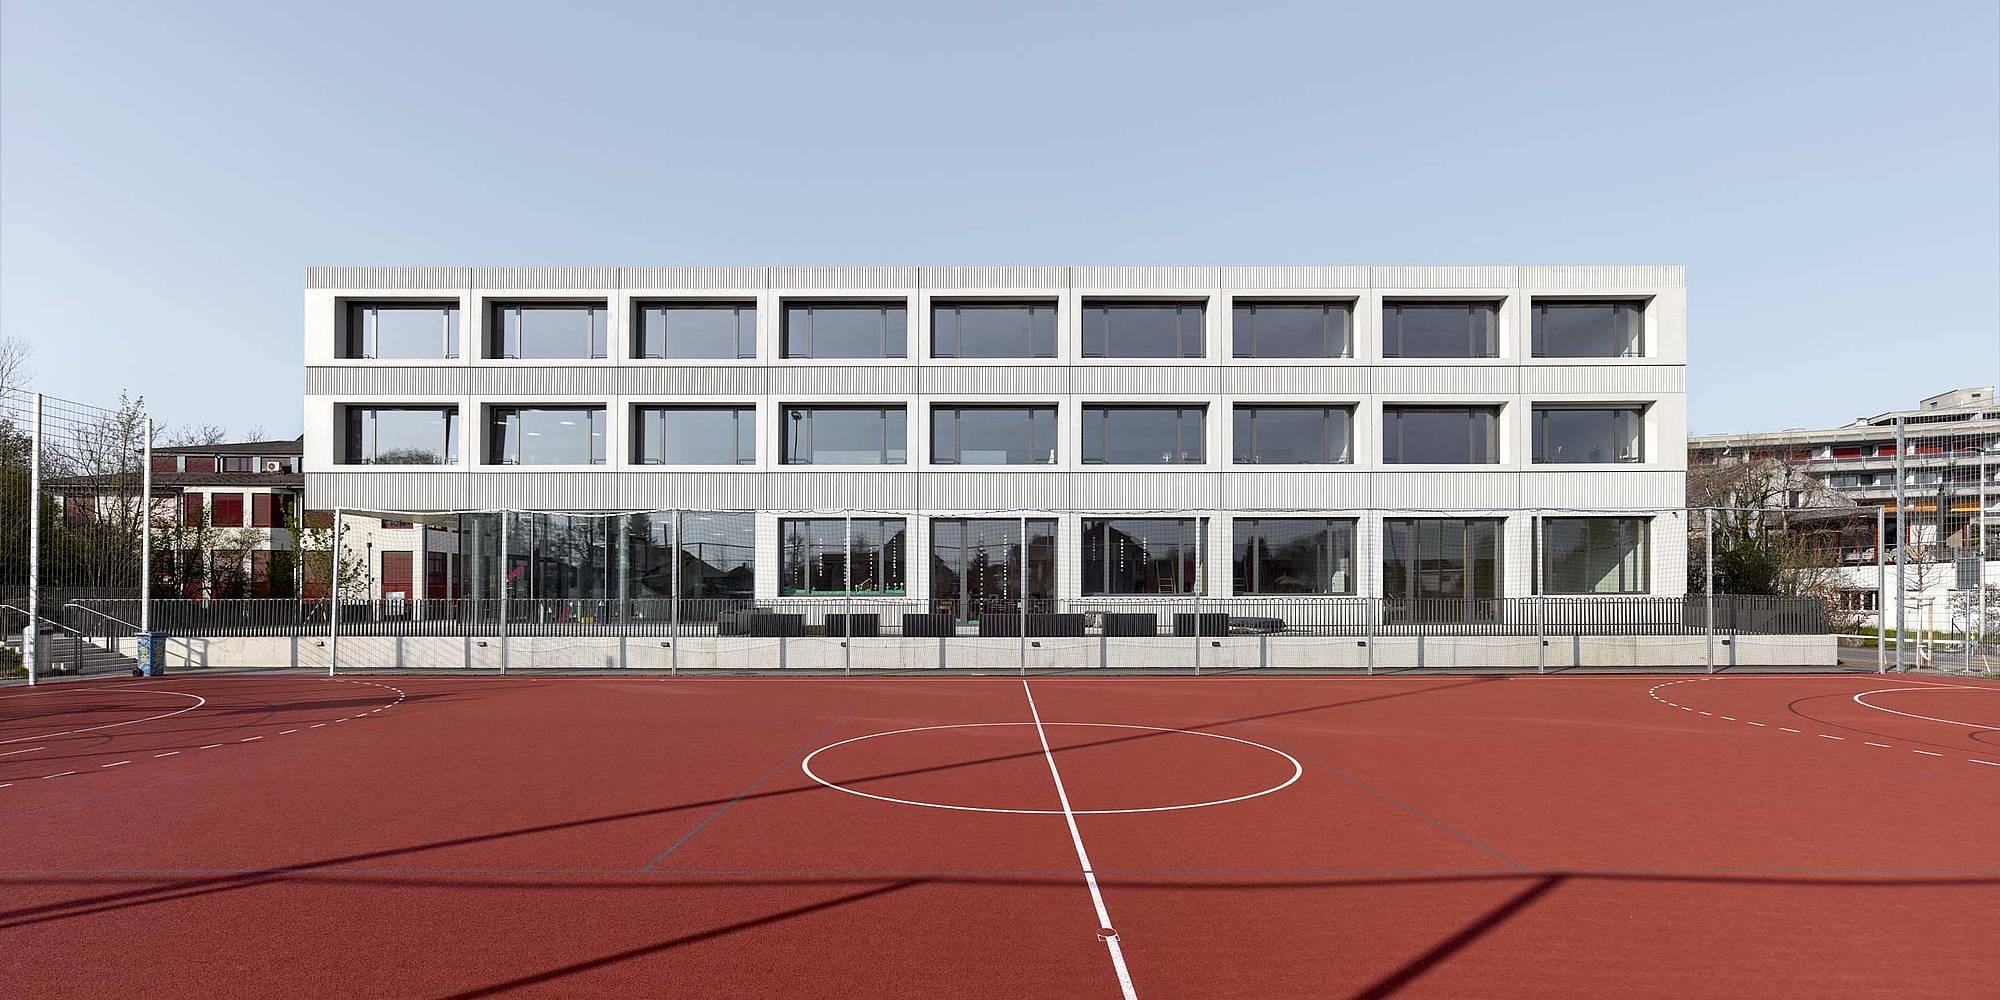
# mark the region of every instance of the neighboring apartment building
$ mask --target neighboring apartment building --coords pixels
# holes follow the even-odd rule
[[[663,512],[600,519],[516,513],[503,543],[495,514],[462,516],[464,597],[495,597],[503,573],[516,597],[599,599],[667,595],[777,601],[808,596],[909,597],[971,619],[984,601],[1036,599],[1323,594],[1476,600],[1547,593],[1683,594],[1685,481],[1685,295],[1680,267],[1276,267],[1002,267],[310,268],[305,297],[305,492],[311,506],[377,512]],[[1546,565],[1530,566],[1535,512],[1545,510]]]

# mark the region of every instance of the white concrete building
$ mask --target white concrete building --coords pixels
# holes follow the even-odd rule
[[[373,512],[684,511],[679,558],[639,551],[667,547],[675,517],[516,520],[507,540],[514,597],[655,598],[667,593],[768,603],[813,596],[920,602],[968,621],[995,601],[1054,600],[1323,595],[1476,601],[1536,594],[1684,594],[1686,296],[1680,267],[852,267],[310,268],[305,293],[305,503]],[[466,518],[464,597],[494,596],[500,565],[492,519]],[[1536,516],[1546,518],[1545,566],[1534,567]]]

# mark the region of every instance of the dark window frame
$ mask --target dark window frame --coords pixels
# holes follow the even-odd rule
[[[756,465],[757,430],[756,425],[757,405],[741,403],[637,403],[631,407],[631,463],[636,466],[697,466],[715,468],[731,468]],[[657,461],[648,456],[647,421],[648,414],[668,412],[706,412],[731,414],[734,430],[730,438],[734,461],[726,463],[668,463],[663,457]],[[743,423],[747,415],[749,423],[749,454],[743,454]]]
[[[1079,552],[1080,596],[1088,598],[1113,597],[1159,597],[1201,595],[1208,593],[1209,567],[1216,557],[1206,539],[1210,517],[1086,516],[1079,521]],[[1112,550],[1113,526],[1123,523],[1164,523],[1174,525],[1180,537],[1175,541],[1172,589],[1147,591],[1111,590],[1115,567]],[[1096,556],[1099,581],[1091,581],[1092,557],[1091,548],[1094,531],[1102,550]],[[1180,551],[1186,547],[1194,563],[1191,574]],[[1149,549],[1148,558],[1158,560]],[[1120,530],[1125,537],[1135,536]]]
[[[1484,606],[1505,598],[1506,556],[1506,518],[1442,517],[1384,517],[1380,557],[1383,598],[1391,602],[1415,602],[1415,615],[1421,619],[1436,609],[1425,609],[1424,603],[1461,603]],[[1477,574],[1481,560],[1475,550],[1475,535],[1490,530],[1492,537],[1490,580]],[[1440,584],[1455,573],[1460,584],[1460,596],[1428,596],[1423,582],[1427,575]],[[1433,525],[1445,550],[1430,553],[1423,548],[1424,535]],[[1456,571],[1444,564],[1446,555],[1454,549],[1446,533],[1455,531],[1459,536],[1454,548],[1462,560]],[[1409,560],[1396,572],[1391,573],[1391,559],[1401,556]],[[1492,608],[1480,607],[1470,612],[1473,617],[1489,616]],[[1490,594],[1480,594],[1480,584],[1490,584]],[[1455,613],[1444,609],[1445,616]]]
[[[1079,439],[1079,463],[1087,465],[1207,465],[1207,404],[1141,403],[1098,403],[1084,405],[1080,410]],[[1187,443],[1190,439],[1187,414],[1193,413],[1195,418],[1192,436],[1196,449],[1193,459],[1183,457],[1168,462],[1115,463],[1108,460],[1111,438],[1109,422],[1111,411],[1172,411],[1175,415],[1175,454],[1185,456],[1188,452]],[[1084,443],[1089,441],[1089,424],[1094,418],[1100,422],[1100,443],[1105,447],[1099,455],[1093,457]]]
[[[1554,297],[1533,299],[1530,303],[1530,357],[1557,359],[1605,359],[1642,358],[1646,356],[1645,324],[1651,301],[1645,298],[1572,299]],[[1618,310],[1629,310],[1634,313],[1630,352],[1609,354],[1548,354],[1544,323],[1549,309],[1578,309],[1612,307],[1615,323]]]
[[[1059,464],[1059,407],[1055,403],[1009,404],[977,403],[935,403],[931,405],[930,464],[970,468],[1001,466],[1051,466]],[[1046,438],[1049,447],[1047,460],[1024,463],[964,463],[961,458],[963,450],[960,444],[959,415],[967,411],[1027,412],[1029,421],[1029,445],[1032,449],[1042,437],[1037,421],[1045,418],[1047,422]],[[940,449],[939,418],[946,414],[952,415],[951,458],[942,457]]]
[[[1353,596],[1358,593],[1359,559],[1359,518],[1330,517],[1239,517],[1232,519],[1231,536],[1232,571],[1237,584],[1233,593],[1244,596]],[[1297,525],[1316,524],[1331,559],[1324,574],[1330,580],[1344,561],[1346,568],[1345,589],[1305,591],[1274,590],[1264,586],[1264,571],[1267,560],[1260,555],[1269,549],[1261,526],[1275,522]]]
[[[1645,421],[1649,407],[1641,404],[1551,403],[1531,406],[1531,434],[1530,465],[1617,465],[1644,464],[1647,447]],[[1637,443],[1634,455],[1629,458],[1615,458],[1602,462],[1574,461],[1555,461],[1548,458],[1548,428],[1544,415],[1551,412],[1604,412],[1613,414],[1609,453],[1614,454],[1622,447],[1618,433],[1619,415],[1629,414],[1636,425],[1634,437]]]
[[[1236,359],[1295,360],[1350,359],[1354,356],[1354,315],[1356,299],[1296,299],[1234,298],[1231,304],[1231,356]],[[1261,309],[1297,309],[1315,306],[1322,310],[1322,353],[1309,355],[1265,355],[1257,352],[1257,311]],[[1338,325],[1331,321],[1336,315],[1342,320]]]
[[[636,299],[633,304],[630,356],[634,360],[698,360],[707,361],[756,360],[758,350],[758,304],[755,299],[709,298]],[[659,353],[647,353],[647,320],[649,312],[657,310],[668,316],[677,311],[689,311],[728,308],[733,310],[736,327],[733,335],[735,354],[728,356],[668,354],[667,338],[663,335]]]
[[[1353,463],[1353,438],[1356,404],[1304,404],[1251,402],[1233,404],[1231,419],[1231,465],[1347,465]],[[1261,462],[1256,460],[1258,431],[1257,413],[1276,410],[1295,411],[1320,411],[1322,429],[1321,458],[1308,462]],[[1250,459],[1244,459],[1236,448],[1236,431],[1245,417],[1250,421]],[[1346,434],[1345,442],[1337,441],[1329,429],[1331,417],[1336,411],[1346,416]]]
[[[397,360],[401,361],[454,360],[459,359],[461,348],[460,317],[461,302],[449,299],[350,299],[344,301],[340,320],[341,326],[336,344],[336,357],[341,360]],[[440,337],[444,352],[435,355],[386,358],[379,357],[379,342],[371,328],[371,322],[379,329],[379,313],[385,309],[396,311],[440,311]]]
[[[1501,427],[1504,421],[1505,409],[1502,404],[1414,403],[1391,403],[1382,405],[1381,460],[1382,465],[1452,465],[1483,466],[1503,464]],[[1399,456],[1403,455],[1401,414],[1415,410],[1438,412],[1463,412],[1469,417],[1475,413],[1487,413],[1491,417],[1488,427],[1488,438],[1485,444],[1490,456],[1486,461],[1424,462],[1406,461]],[[1468,419],[1467,456],[1475,452],[1472,429],[1477,423]],[[1392,451],[1391,434],[1397,435],[1396,446]]]
[[[904,360],[908,358],[909,316],[909,300],[902,298],[807,298],[783,299],[779,304],[778,357],[782,360],[868,361],[873,360]],[[821,309],[855,310],[874,309],[882,311],[881,340],[882,354],[818,357],[813,352],[812,312]],[[803,333],[804,353],[794,351],[794,309],[808,311],[807,323]],[[901,311],[903,319],[903,329],[896,353],[889,353],[891,339],[889,316],[891,311]]]
[[[1060,357],[1061,327],[1062,314],[1059,299],[1018,299],[935,298],[929,302],[929,358],[943,360],[997,361],[1002,360],[1052,360]],[[962,321],[964,310],[982,310],[1026,309],[1030,311],[1029,353],[1005,355],[964,355]],[[1048,310],[1051,327],[1046,353],[1034,342],[1038,335],[1034,327],[1034,311]],[[943,350],[946,342],[940,322],[941,315],[949,310],[951,315],[950,352]]]
[[[484,360],[537,361],[566,361],[605,360],[609,358],[609,303],[603,299],[561,299],[508,298],[486,300],[484,313],[486,324],[483,339],[486,345]],[[588,354],[523,356],[520,352],[523,348],[518,336],[510,354],[503,314],[511,310],[517,314],[524,309],[576,309],[589,311],[589,343],[585,345]]]
[[[1649,516],[1601,516],[1549,517],[1536,518],[1531,530],[1533,540],[1532,579],[1531,584],[1533,594],[1552,596],[1643,596],[1651,593],[1652,531],[1654,518]],[[1565,525],[1587,523],[1634,528],[1631,539],[1636,542],[1636,586],[1624,586],[1616,590],[1545,590],[1552,575],[1549,570],[1550,549],[1547,542],[1551,521]],[[1619,576],[1623,577],[1625,560],[1620,559]]]
[[[1385,359],[1403,359],[1436,361],[1457,360],[1487,360],[1499,358],[1501,351],[1501,324],[1504,300],[1487,298],[1393,298],[1382,301],[1380,308],[1380,326],[1381,356]],[[1401,312],[1406,309],[1438,309],[1447,307],[1464,308],[1467,312],[1467,354],[1443,355],[1406,354]],[[1490,311],[1490,324],[1484,335],[1487,340],[1484,353],[1475,353],[1480,346],[1472,327],[1472,310],[1482,308]]]
[[[421,405],[391,405],[345,404],[341,416],[341,465],[419,464],[434,467],[454,466],[459,464],[460,430],[459,407],[455,404]],[[376,415],[385,411],[443,414],[445,437],[440,449],[445,461],[437,463],[382,463],[375,460],[380,454],[379,446],[374,449],[375,454],[365,461],[360,457],[364,442],[374,436],[372,429],[364,430],[363,422],[380,419]]]
[[[863,597],[907,597],[910,580],[907,548],[910,540],[909,517],[784,517],[778,519],[778,597],[854,596]],[[854,533],[849,525],[881,531],[881,546],[868,553],[883,568],[881,585],[871,590],[852,589],[852,575],[851,565],[855,558]],[[815,588],[814,566],[823,556],[815,547],[814,530],[823,527],[838,527],[842,533],[841,553],[842,572],[838,587]],[[806,563],[802,568],[793,564],[796,536],[803,544]],[[793,587],[792,572],[801,570],[803,587]],[[895,586],[891,587],[892,569]]]
[[[780,455],[777,464],[807,466],[818,464],[810,458],[813,435],[811,413],[815,411],[874,411],[881,414],[882,436],[878,462],[860,464],[871,466],[896,466],[909,464],[907,403],[886,404],[844,403],[785,403],[778,406]],[[892,447],[889,416],[891,412],[903,415],[902,457],[891,462]],[[850,466],[856,463],[840,463],[831,467]],[[802,451],[808,456],[803,458],[796,457]]]
[[[1083,299],[1079,307],[1079,353],[1082,358],[1100,360],[1181,361],[1201,360],[1206,357],[1207,312],[1210,304],[1207,298],[1162,297],[1157,299],[1108,297]],[[1101,322],[1108,324],[1110,312],[1122,308],[1175,308],[1175,355],[1110,354],[1110,332],[1100,325],[1095,334],[1097,342],[1093,350],[1092,317],[1101,317]],[[1191,333],[1188,321],[1189,311],[1193,313]],[[1191,343],[1194,353],[1187,353]]]

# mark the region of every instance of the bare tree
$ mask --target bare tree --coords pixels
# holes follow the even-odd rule
[[[0,335],[0,394],[23,389],[29,384],[32,376],[31,364],[32,349],[24,339],[10,335]]]

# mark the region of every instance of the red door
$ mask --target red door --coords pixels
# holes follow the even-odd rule
[[[380,597],[386,603],[406,602],[417,596],[413,592],[413,553],[409,551],[391,551],[381,552]]]

